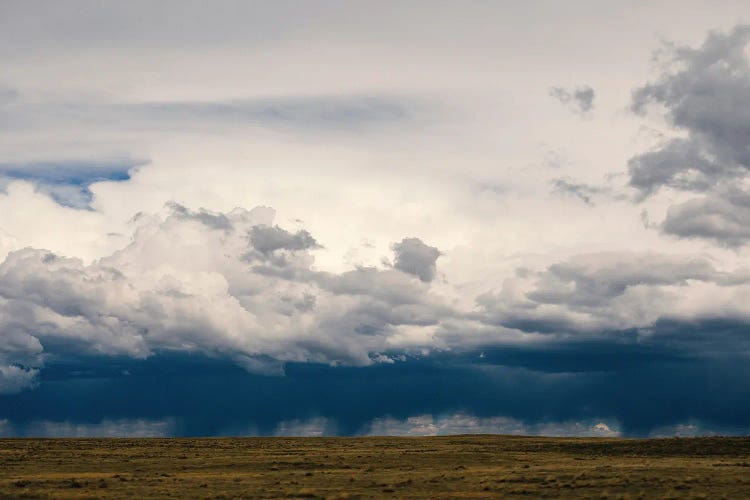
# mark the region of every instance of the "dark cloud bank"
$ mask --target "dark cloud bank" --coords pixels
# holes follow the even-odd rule
[[[373,419],[389,416],[400,421],[416,415],[445,415],[464,413],[479,417],[507,416],[529,425],[552,422],[616,422],[624,435],[647,435],[657,429],[697,421],[702,432],[746,432],[750,416],[748,366],[742,358],[702,359],[661,346],[623,346],[611,341],[540,345],[533,348],[498,348],[491,350],[447,354],[358,368],[295,363],[287,366],[285,378],[249,374],[232,364],[198,355],[160,355],[146,360],[87,358],[60,360],[46,369],[36,389],[0,397],[3,417],[13,424],[17,434],[32,433],[40,421],[94,424],[109,420],[173,422],[168,434],[201,436],[205,435],[272,434],[282,422],[325,417],[336,424],[329,432],[347,435],[364,433]],[[730,338],[746,325],[664,325],[677,334],[710,335],[720,326]]]

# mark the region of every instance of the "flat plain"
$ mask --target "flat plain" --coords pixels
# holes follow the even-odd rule
[[[119,439],[0,439],[0,498],[431,498],[703,498],[710,499],[750,498],[750,438],[681,438],[641,440],[592,438],[549,438],[476,435],[439,437],[297,438]]]

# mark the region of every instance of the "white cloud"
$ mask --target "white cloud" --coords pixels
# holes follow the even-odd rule
[[[47,251],[28,248],[11,252],[0,266],[0,322],[5,338],[4,347],[11,362],[22,362],[21,355],[38,355],[46,344],[64,345],[78,352],[103,355],[123,354],[141,359],[159,350],[196,351],[224,355],[251,371],[278,374],[284,361],[309,361],[363,365],[382,358],[378,353],[389,348],[389,337],[400,334],[399,327],[414,325],[435,325],[458,313],[416,276],[393,269],[361,268],[337,274],[314,270],[314,238],[304,231],[290,232],[272,225],[274,214],[270,208],[237,209],[229,213],[194,212],[172,204],[162,216],[141,217],[133,241],[120,251],[90,264]],[[9,379],[34,372],[7,366],[2,378]]]
[[[397,361],[404,354],[426,355],[435,350],[464,349],[482,345],[533,342],[549,335],[600,336],[605,332],[638,328],[646,338],[657,320],[691,321],[720,318],[743,322],[750,321],[742,306],[750,292],[750,273],[721,271],[704,256],[617,252],[576,255],[542,269],[518,271],[514,277],[505,279],[499,291],[479,293],[476,304],[462,296],[462,284],[423,280],[423,275],[388,265],[333,272],[316,269],[315,258],[320,247],[315,236],[307,231],[274,226],[274,210],[267,207],[221,213],[191,209],[172,203],[159,214],[137,216],[133,240],[124,248],[91,263],[30,247],[10,252],[0,266],[0,391],[9,392],[30,387],[46,356],[55,355],[58,348],[70,353],[143,358],[166,351],[199,352],[223,357],[256,374],[283,375],[286,361],[357,365]],[[439,250],[419,242],[418,248],[428,251],[428,266],[432,274]]]
[[[488,321],[511,328],[548,333],[566,332],[597,335],[607,331],[649,327],[662,318],[689,322],[705,318],[721,318],[746,320],[747,316],[738,306],[750,289],[747,274],[740,270],[718,270],[712,260],[700,255],[659,254],[651,252],[601,252],[575,255],[566,260],[552,264],[544,270],[535,272],[527,269],[513,277],[506,279],[500,291],[479,296],[479,303],[490,317]]]
[[[458,413],[450,415],[437,416],[427,415],[415,416],[402,420],[390,418],[377,418],[370,424],[367,434],[372,435],[391,435],[424,436],[467,434],[493,434],[559,436],[616,437],[620,435],[616,425],[603,422],[547,422],[535,424],[530,424],[508,417],[478,417],[466,414]]]

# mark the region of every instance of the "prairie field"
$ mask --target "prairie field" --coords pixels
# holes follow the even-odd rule
[[[589,498],[595,499],[678,498],[750,498],[750,438],[681,438],[640,440],[597,438],[551,438],[475,435],[440,437],[298,438],[112,439],[0,439],[0,498],[327,498]]]

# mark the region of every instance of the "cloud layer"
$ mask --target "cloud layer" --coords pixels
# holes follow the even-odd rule
[[[28,248],[11,252],[0,266],[1,328],[14,334],[5,345],[7,357],[23,366],[40,367],[45,357],[55,355],[57,349],[92,355],[125,355],[140,359],[159,351],[191,351],[224,356],[251,371],[282,374],[284,361],[301,361],[366,365],[383,356],[397,337],[400,349],[423,346],[424,338],[410,336],[409,329],[437,328],[445,318],[456,317],[456,312],[422,282],[431,280],[438,251],[413,237],[395,245],[397,255],[395,269],[362,268],[338,274],[314,271],[312,250],[319,246],[306,230],[291,232],[273,225],[274,212],[271,208],[240,209],[224,214],[190,210],[171,203],[164,216],[140,217],[133,242],[119,252],[88,265],[77,259],[61,257],[47,251]],[[33,372],[9,364],[2,371],[7,391],[15,379],[20,389]]]
[[[584,1],[574,5],[447,2],[438,10],[429,2],[239,4],[220,0],[214,5],[99,4],[74,0],[50,6],[11,1],[0,4],[0,417],[0,433],[21,435],[400,434],[491,432],[578,435],[745,432],[750,416],[747,359],[750,348],[750,230],[750,28],[735,21],[750,15],[746,2],[643,3],[624,11],[615,3]]]

